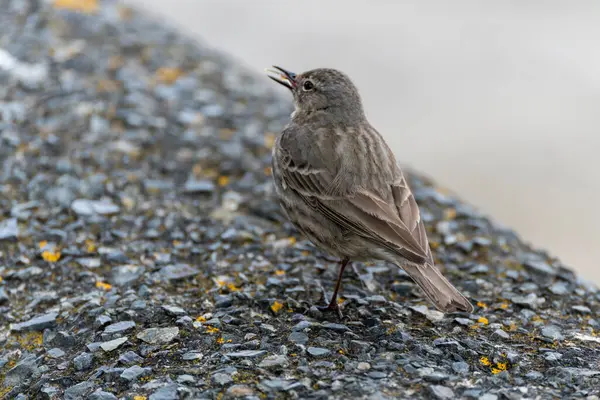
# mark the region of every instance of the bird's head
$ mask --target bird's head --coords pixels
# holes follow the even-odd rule
[[[288,88],[293,95],[296,113],[312,113],[321,111],[336,114],[348,118],[363,118],[362,102],[358,90],[347,75],[335,69],[323,68],[310,70],[300,74],[296,74],[279,67],[267,68],[268,76],[274,81]]]

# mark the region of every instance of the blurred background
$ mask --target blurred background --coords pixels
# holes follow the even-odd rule
[[[554,0],[485,2],[475,0],[343,1],[304,0],[300,2],[227,0],[126,0],[130,4],[157,16],[193,37],[230,54],[260,75],[265,67],[276,64],[297,72],[319,67],[339,68],[351,76],[360,89],[369,119],[393,147],[400,161],[430,176],[496,220],[517,230],[526,241],[549,250],[587,278],[600,283],[600,148],[600,2],[594,0],[564,1]],[[284,97],[286,89],[274,86]]]

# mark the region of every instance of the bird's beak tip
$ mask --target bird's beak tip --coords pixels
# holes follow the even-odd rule
[[[266,72],[269,78],[282,85],[292,90],[296,85],[296,74],[277,66],[273,66],[269,68],[265,68],[265,72]]]

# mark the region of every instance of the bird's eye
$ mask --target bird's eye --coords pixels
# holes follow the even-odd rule
[[[314,84],[309,80],[308,80],[304,82],[303,86],[303,90],[306,91],[310,91],[314,89]]]

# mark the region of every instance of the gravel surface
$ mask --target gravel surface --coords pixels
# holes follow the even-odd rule
[[[274,96],[268,78],[250,75],[230,60],[114,2],[58,0],[54,2],[1,0],[0,33],[0,398],[44,399],[315,398],[482,398],[580,398],[597,399],[600,392],[600,292],[554,258],[523,243],[514,232],[492,222],[426,178],[411,172],[410,180],[428,228],[435,256],[447,276],[478,305],[474,314],[445,315],[429,308],[419,290],[399,268],[383,263],[355,263],[343,279],[343,319],[321,313],[312,306],[322,302],[323,288],[330,292],[337,275],[335,262],[303,240],[281,216],[270,181],[270,145],[289,117],[291,105]],[[59,6],[81,7],[80,13]]]

